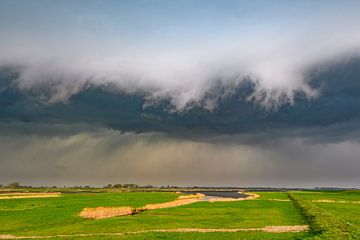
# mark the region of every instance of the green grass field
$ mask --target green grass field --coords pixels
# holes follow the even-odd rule
[[[0,199],[0,235],[29,236],[41,236],[70,235],[65,237],[53,237],[57,239],[164,239],[331,239],[331,234],[338,234],[338,231],[351,231],[342,239],[349,239],[356,236],[360,223],[360,202],[360,191],[325,192],[303,191],[301,192],[260,192],[260,198],[253,200],[226,202],[199,202],[184,206],[147,211],[133,215],[97,220],[83,219],[77,215],[84,207],[111,206],[128,206],[139,207],[149,203],[159,203],[175,200],[180,194],[168,192],[125,192],[113,193],[109,192],[97,193],[63,193],[60,197],[46,198]],[[216,228],[235,229],[259,228],[270,226],[304,225],[310,223],[310,231],[294,233],[269,233],[258,231],[205,233],[201,232],[192,233],[156,232],[130,233],[134,232],[158,229],[198,228],[203,229]],[[334,228],[339,227],[331,232],[328,225],[322,225],[321,218],[329,216],[339,222]],[[344,202],[312,202],[316,200],[322,200],[324,199]],[[113,233],[125,233],[122,235],[100,235]],[[80,236],[75,234],[94,234],[85,236]],[[319,209],[322,211],[315,211],[311,208]]]

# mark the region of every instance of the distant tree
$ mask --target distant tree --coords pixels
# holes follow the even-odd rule
[[[112,188],[112,184],[107,184],[109,185],[104,186],[104,188]]]
[[[19,182],[15,182],[8,184],[8,187],[11,188],[16,188],[20,187],[20,186]]]
[[[114,185],[112,185],[112,188],[122,188],[123,186],[122,184],[114,184]],[[124,185],[124,186],[126,186]]]

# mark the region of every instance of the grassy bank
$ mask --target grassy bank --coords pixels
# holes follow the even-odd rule
[[[307,223],[309,224],[310,228],[309,236],[305,239],[319,239],[335,240],[360,239],[360,234],[359,227],[347,221],[336,216],[329,211],[320,206],[315,204],[316,202],[321,203],[331,203],[332,206],[326,208],[336,208],[339,204],[343,206],[347,203],[344,198],[348,200],[349,204],[353,204],[350,200],[342,195],[330,195],[331,199],[324,199],[325,197],[329,197],[329,193],[317,194],[311,194],[316,196],[311,197],[306,194],[302,198],[302,194],[296,193],[288,193],[289,197],[293,202],[296,207],[299,208]],[[350,215],[356,215],[360,212],[354,212]],[[352,201],[352,196],[349,197]],[[357,210],[360,210],[359,206]],[[337,204],[336,200],[339,201]]]

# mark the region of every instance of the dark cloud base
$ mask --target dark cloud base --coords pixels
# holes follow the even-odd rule
[[[21,91],[16,86],[17,73],[5,68],[1,71],[0,80],[0,122],[16,122],[50,124],[72,124],[76,123],[93,125],[122,131],[143,132],[161,132],[181,136],[196,137],[209,135],[251,133],[272,129],[291,128],[306,128],[327,126],[352,121],[358,121],[360,113],[360,59],[353,59],[328,66],[324,66],[309,72],[308,77],[309,84],[320,91],[320,96],[313,99],[306,98],[305,94],[298,92],[295,97],[294,104],[286,103],[275,109],[267,109],[248,98],[255,90],[255,84],[249,80],[245,80],[236,87],[231,94],[224,95],[226,86],[219,84],[215,85],[204,97],[202,101],[216,101],[216,108],[211,111],[205,109],[196,103],[189,103],[189,107],[183,111],[172,111],[171,99],[161,99],[152,105],[148,105],[146,92],[129,94],[111,90],[111,86],[96,87],[89,85],[86,89],[71,97],[68,102],[50,104],[42,101],[47,95],[51,94],[52,85],[43,85],[31,90]]]

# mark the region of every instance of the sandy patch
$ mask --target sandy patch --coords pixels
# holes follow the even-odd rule
[[[173,201],[162,203],[150,204],[137,208],[133,208],[128,206],[122,207],[103,207],[89,208],[85,208],[80,212],[79,216],[84,217],[82,218],[99,219],[114,217],[130,215],[144,211],[158,209],[174,207],[185,205],[197,202],[206,195],[200,194],[190,194],[192,195],[181,196],[177,199]]]
[[[180,199],[170,202],[161,203],[155,204],[148,204],[138,209],[142,211],[147,210],[153,210],[158,209],[169,208],[174,207],[181,206],[194,203],[200,201],[197,199]]]
[[[61,193],[59,192],[52,192],[47,193],[43,192],[45,193],[12,193],[0,194],[0,200],[3,199],[11,199],[28,198],[43,198],[56,197],[60,197],[61,195]]]
[[[297,232],[304,231],[308,230],[308,225],[296,225],[294,226],[268,226],[261,228],[251,228],[231,229],[227,229],[223,228],[217,229],[187,228],[165,229],[159,229],[147,230],[128,232],[112,233],[82,234],[55,235],[41,236],[24,236],[4,235],[0,235],[0,239],[35,239],[56,238],[79,237],[104,236],[117,236],[122,235],[137,234],[153,232],[160,232],[158,233],[165,232],[173,233],[188,232],[206,233],[219,232],[232,232],[255,231],[261,231],[271,233],[276,233]]]
[[[79,216],[83,218],[98,219],[108,218],[116,216],[121,216],[130,215],[135,213],[135,208],[130,207],[126,206],[127,207],[103,207],[89,208],[85,208],[80,212]]]

